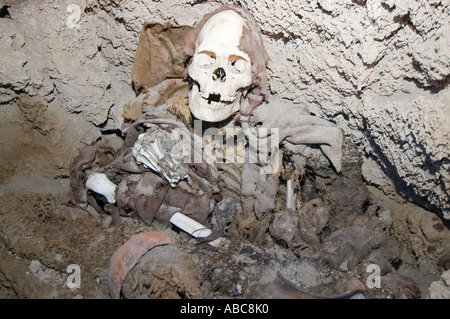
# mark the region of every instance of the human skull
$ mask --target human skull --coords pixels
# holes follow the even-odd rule
[[[189,106],[192,113],[198,119],[210,122],[218,122],[226,119],[239,110],[242,96],[246,93],[252,83],[251,71],[252,67],[252,62],[248,54],[238,48],[246,22],[239,14],[232,10],[226,10],[216,14],[207,20],[199,33],[196,43],[192,62],[188,69],[188,74],[193,81],[193,85],[189,95]]]

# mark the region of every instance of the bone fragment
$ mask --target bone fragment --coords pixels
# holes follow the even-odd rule
[[[148,168],[161,175],[170,183],[171,187],[175,187],[180,181],[187,178],[188,176],[181,167],[171,159],[169,154],[171,150],[164,148],[162,144],[158,143],[158,138],[164,138],[167,136],[161,136],[154,134],[154,131],[148,131],[138,136],[138,139],[132,148],[132,152],[138,164],[142,164],[144,167]]]
[[[286,208],[289,209],[294,209],[295,207],[295,197],[293,183],[294,177],[292,177],[287,181],[286,190]]]
[[[196,238],[201,238],[208,237],[213,231],[200,223],[185,215],[180,212],[177,212],[171,217],[170,222],[187,233]],[[208,243],[214,247],[218,247],[223,240],[223,238],[218,238]]]
[[[116,203],[115,192],[117,186],[109,180],[105,174],[101,173],[92,173],[88,178],[86,182],[86,187],[94,192],[104,196],[108,202],[108,203],[112,204]]]

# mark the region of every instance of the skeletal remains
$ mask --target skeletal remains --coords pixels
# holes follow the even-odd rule
[[[230,128],[244,136],[244,146],[249,154],[258,157],[255,162],[239,162],[213,163],[209,169],[214,174],[224,181],[224,188],[231,190],[242,203],[245,216],[274,209],[272,188],[276,187],[275,175],[279,169],[280,147],[291,152],[293,159],[301,159],[307,146],[313,144],[317,144],[339,173],[340,167],[342,139],[341,130],[332,123],[311,115],[301,106],[284,101],[269,101],[265,77],[268,58],[264,48],[260,30],[248,11],[237,6],[227,5],[205,17],[186,37],[185,51],[188,56],[192,56],[187,71],[189,84],[188,105],[192,116],[220,132]],[[141,131],[130,150],[137,164],[134,172],[140,172],[137,167],[143,167],[153,172],[155,179],[162,178],[175,190],[179,188],[197,188],[192,183],[203,178],[198,179],[193,172],[188,170],[182,159],[192,158],[174,153],[175,141],[171,140],[172,132],[177,129],[189,130],[189,124],[183,124],[179,120],[176,128],[172,120],[158,121],[153,114],[163,114],[164,107],[157,110],[153,105],[147,105],[143,110],[142,117],[151,118],[153,122],[144,124],[145,132]],[[204,236],[197,233],[207,228],[193,219],[205,221],[200,218],[183,216],[182,208],[159,202],[162,208],[157,210],[156,217],[162,214],[162,210],[170,216],[167,220],[194,236]],[[119,188],[102,173],[95,172],[87,178],[86,187],[96,193],[103,195],[110,204],[123,201]],[[286,208],[295,210],[294,185],[298,184],[299,170],[303,168],[301,161],[296,161],[294,173],[287,183]],[[263,145],[267,146],[269,140],[275,138],[271,131],[276,128],[279,132],[276,148],[271,147],[265,152],[257,150]],[[278,164],[269,174],[262,175],[260,169],[269,162]],[[142,194],[150,197],[152,190],[159,189],[154,185],[146,188],[150,194]],[[216,136],[208,140],[222,141]],[[218,143],[222,150],[227,146]],[[259,141],[252,146],[249,141]],[[128,179],[125,184],[130,187],[131,183]],[[201,136],[200,141],[205,141],[205,136]],[[182,83],[185,79],[179,79],[177,83]],[[155,199],[154,205],[159,205]],[[249,160],[249,156],[243,158]]]
[[[193,82],[192,88],[189,95],[189,106],[192,113],[198,119],[210,122],[219,122],[225,120],[240,110],[241,100],[247,93],[252,83],[251,70],[252,62],[250,56],[238,48],[245,24],[245,20],[236,12],[232,10],[227,10],[218,13],[206,21],[198,36],[192,61],[188,69],[188,73]]]

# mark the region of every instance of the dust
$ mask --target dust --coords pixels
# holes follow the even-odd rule
[[[9,1],[2,9],[2,57],[4,66],[0,114],[0,288],[0,298],[108,298],[107,271],[113,253],[134,234],[155,229],[170,234],[173,246],[149,251],[129,274],[124,283],[122,298],[245,298],[252,288],[274,282],[278,271],[293,284],[317,293],[338,294],[345,291],[346,282],[355,277],[365,284],[373,273],[367,271],[372,264],[380,267],[380,288],[368,288],[368,295],[379,298],[425,298],[429,296],[448,296],[450,259],[449,229],[436,214],[391,196],[409,196],[448,217],[448,127],[445,123],[448,97],[448,50],[444,50],[448,36],[444,2],[412,2],[405,6],[373,6],[373,2],[355,1],[351,4],[336,1],[298,2],[294,10],[289,10],[276,0],[273,6],[262,6],[256,1],[246,1],[248,7],[260,24],[271,61],[268,83],[273,96],[303,105],[312,113],[337,123],[356,144],[345,143],[341,173],[337,175],[317,149],[313,149],[301,172],[302,176],[295,188],[297,210],[287,209],[285,201],[290,170],[286,167],[275,180],[258,186],[275,192],[244,197],[238,204],[231,191],[222,193],[221,207],[213,211],[210,224],[227,239],[218,250],[156,220],[149,226],[132,216],[91,200],[88,204],[76,205],[64,196],[70,191],[69,168],[81,145],[89,145],[103,135],[116,134],[124,119],[138,119],[144,106],[140,97],[130,104],[123,115],[120,107],[136,95],[130,85],[129,70],[135,90],[140,92],[168,77],[184,77],[186,57],[180,49],[182,35],[189,27],[171,26],[163,21],[192,25],[217,4],[210,2],[161,2],[149,9],[144,2],[88,3],[84,11],[83,27],[76,31],[65,27],[65,4],[46,6],[36,2]],[[183,95],[169,101],[169,113],[190,122]],[[67,287],[67,266],[78,264],[81,270],[81,287],[73,289]],[[169,86],[151,98],[162,100],[176,88]],[[96,165],[103,167],[112,159],[105,155]],[[361,173],[361,153],[365,155],[366,171]],[[254,213],[252,209],[259,205],[270,208]],[[143,46],[136,51],[136,35]],[[194,199],[190,208],[194,213],[198,208]],[[162,23],[141,23],[155,18]],[[267,205],[267,196],[274,200],[274,206]],[[390,198],[370,183],[390,193]],[[248,170],[243,176],[253,180]],[[440,291],[430,291],[436,285]]]
[[[153,230],[163,231],[171,237],[172,244],[155,248],[146,253],[127,275],[123,283],[122,298],[246,298],[257,287],[268,287],[276,281],[278,270],[291,283],[312,293],[334,295],[343,293],[347,282],[355,278],[366,284],[369,277],[368,266],[374,264],[380,267],[381,287],[368,289],[368,296],[376,298],[424,298],[428,296],[431,283],[439,279],[441,273],[449,268],[450,252],[448,228],[436,215],[409,203],[400,203],[390,199],[377,189],[364,184],[360,175],[361,162],[355,157],[354,146],[347,141],[344,145],[342,173],[338,176],[329,164],[314,156],[306,163],[305,175],[298,186],[298,210],[290,210],[283,207],[284,189],[278,190],[276,207],[263,215],[254,214],[246,219],[242,212],[242,203],[232,198],[222,200],[212,214],[211,223],[214,229],[220,230],[226,239],[221,247],[217,248],[198,242],[186,234],[156,221],[150,226],[135,218],[120,215],[121,224],[114,224],[109,213],[100,214],[88,204],[84,206],[68,204],[66,194],[4,192],[0,197],[0,297],[5,298],[109,298],[107,279],[111,257],[124,242],[136,233]],[[66,268],[72,264],[79,265],[82,273],[80,289],[68,288],[66,282],[69,275]],[[282,185],[285,174],[281,173],[279,178]]]
[[[33,194],[5,193],[0,196],[0,252],[1,256],[0,269],[1,277],[0,286],[9,288],[3,291],[2,297],[11,298],[94,298],[108,298],[109,294],[106,281],[110,258],[117,248],[130,236],[145,229],[142,224],[136,221],[130,221],[114,228],[104,226],[101,216],[94,217],[84,210],[79,208],[62,205],[63,197],[50,194]],[[69,275],[66,268],[72,264],[80,265],[81,272],[81,284],[80,289],[71,290],[67,287],[66,282]],[[43,279],[42,273],[47,274]]]

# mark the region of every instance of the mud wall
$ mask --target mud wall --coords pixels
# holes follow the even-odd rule
[[[346,137],[356,143],[364,158],[363,175],[366,182],[378,187],[391,196],[400,195],[450,219],[449,187],[450,90],[448,84],[450,69],[450,1],[400,0],[328,0],[306,1],[249,0],[232,2],[248,8],[259,22],[270,58],[267,81],[273,99],[285,99],[306,105],[312,113],[335,122],[344,130]],[[162,1],[50,0],[27,1],[3,0],[0,4],[0,123],[1,185],[11,183],[18,176],[36,175],[66,180],[70,162],[78,153],[78,146],[89,143],[101,136],[113,138],[122,124],[122,105],[134,97],[130,78],[130,73],[139,34],[144,21],[167,22],[177,25],[194,25],[203,15],[229,1],[166,0]]]

